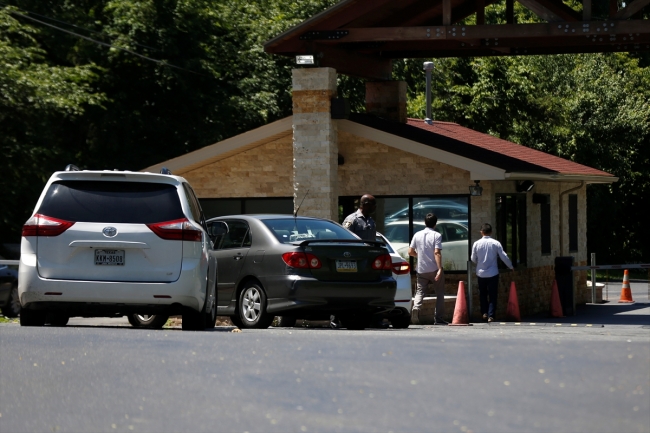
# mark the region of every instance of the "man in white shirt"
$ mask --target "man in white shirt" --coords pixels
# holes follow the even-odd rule
[[[490,224],[486,223],[481,226],[481,232],[482,238],[473,244],[471,256],[471,261],[476,264],[476,274],[478,278],[480,305],[482,315],[484,320],[490,322],[494,321],[497,305],[497,299],[499,279],[499,273],[497,257],[500,257],[507,267],[513,270],[513,265],[499,242],[491,237],[492,227]]]
[[[436,303],[435,318],[435,324],[448,324],[443,320],[444,312],[444,299],[445,285],[441,254],[442,246],[442,238],[441,234],[434,230],[437,223],[437,216],[432,213],[428,213],[425,218],[425,229],[415,233],[409,247],[408,254],[418,259],[417,268],[417,287],[414,302],[412,316],[415,322],[419,322],[419,311],[421,307],[424,296],[430,283],[434,286],[437,299]]]

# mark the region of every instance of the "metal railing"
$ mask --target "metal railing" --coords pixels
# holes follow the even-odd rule
[[[618,270],[641,269],[648,269],[649,275],[649,280],[650,280],[650,264],[633,264],[611,265],[596,265],[596,254],[591,252],[591,265],[585,266],[575,266],[571,267],[571,271],[591,270],[592,303],[596,303],[597,282],[596,281],[596,270]],[[608,299],[608,286],[607,284],[606,289],[605,299]],[[648,296],[650,300],[650,281],[649,281]],[[607,271],[607,282],[609,282],[608,273]]]

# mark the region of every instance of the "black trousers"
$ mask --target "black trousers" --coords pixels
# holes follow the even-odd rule
[[[492,277],[484,278],[478,277],[480,305],[481,313],[486,314],[490,317],[494,318],[496,313],[499,278],[498,274]]]

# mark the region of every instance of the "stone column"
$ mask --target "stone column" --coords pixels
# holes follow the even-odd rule
[[[366,82],[366,95],[365,100],[367,113],[372,114],[387,119],[402,123],[406,123],[407,119],[406,108],[406,92],[407,86],[405,81],[383,81],[379,82]]]
[[[337,74],[333,68],[306,68],[292,70],[293,102],[293,169],[294,211],[300,206],[298,215],[324,218],[338,221],[338,190],[337,186],[338,168],[338,135],[336,122],[331,119],[330,112],[331,99],[336,96],[336,86]]]

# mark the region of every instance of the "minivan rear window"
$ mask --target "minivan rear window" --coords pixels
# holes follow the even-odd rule
[[[135,182],[77,181],[59,181],[51,184],[37,213],[52,217],[75,222],[126,223],[146,224],[180,219],[184,217],[179,197],[175,186],[166,184]]]

